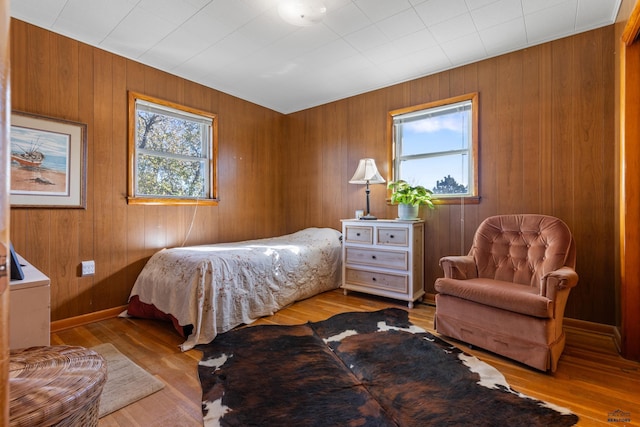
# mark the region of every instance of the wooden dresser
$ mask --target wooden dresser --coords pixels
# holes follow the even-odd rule
[[[376,220],[347,219],[342,221],[343,244],[342,253],[342,287],[346,295],[349,290],[372,294],[407,301],[409,308],[413,308],[414,301],[422,298],[424,294],[424,221]]]

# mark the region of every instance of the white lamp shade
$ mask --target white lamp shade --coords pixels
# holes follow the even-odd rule
[[[380,184],[385,183],[385,179],[380,175],[376,166],[375,160],[371,158],[366,158],[364,159],[360,159],[358,166],[354,174],[349,183],[354,184]]]

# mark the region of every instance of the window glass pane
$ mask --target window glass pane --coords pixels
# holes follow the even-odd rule
[[[143,111],[138,111],[136,131],[137,148],[142,149],[194,157],[206,157],[206,129],[204,124],[185,119],[182,119],[153,112]]]
[[[204,176],[206,169],[204,161],[194,161],[142,154],[137,156],[137,174],[136,191],[138,195],[200,198],[205,196]]]
[[[452,154],[439,156],[399,161],[399,177],[413,185],[422,185],[428,189],[432,190],[436,195],[453,194],[469,194],[469,156],[466,154]]]
[[[439,115],[435,117],[425,117],[400,124],[401,131],[396,133],[401,137],[399,146],[400,150],[399,157],[419,154],[444,152],[469,148],[470,116],[470,111],[458,111],[445,115]]]

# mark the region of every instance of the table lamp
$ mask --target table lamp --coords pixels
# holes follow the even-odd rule
[[[381,184],[386,182],[379,173],[376,166],[374,159],[370,158],[359,159],[359,165],[349,183],[354,184],[366,184],[366,211],[364,216],[359,219],[365,220],[376,220],[377,218],[370,213],[370,204],[369,195],[370,193],[369,184]]]

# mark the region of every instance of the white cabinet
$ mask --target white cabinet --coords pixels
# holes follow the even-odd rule
[[[407,301],[409,308],[413,308],[413,303],[424,296],[424,221],[376,220],[355,220],[342,220],[343,245],[342,287],[346,296],[348,290],[362,292]]]
[[[10,285],[10,338],[10,349],[15,349],[36,346],[48,346],[50,342],[50,279],[18,255],[24,274],[24,280],[11,280]]]

